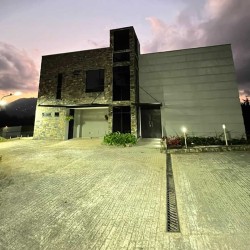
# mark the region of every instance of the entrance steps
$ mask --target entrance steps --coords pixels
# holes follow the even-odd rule
[[[161,149],[161,139],[159,138],[140,138],[138,141],[137,146],[141,146],[143,147],[150,148]]]

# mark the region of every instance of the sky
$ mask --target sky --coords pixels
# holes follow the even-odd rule
[[[240,97],[244,99],[250,95],[250,0],[125,0],[4,0],[0,0],[0,98],[16,91],[21,91],[23,95],[6,97],[6,101],[10,102],[18,98],[37,97],[41,61],[41,57],[44,55],[84,50],[109,46],[109,30],[133,25],[141,45],[141,53],[156,52],[223,44],[231,44],[232,48]]]

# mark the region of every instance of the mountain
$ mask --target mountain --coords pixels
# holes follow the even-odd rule
[[[38,98],[20,98],[8,104],[4,109],[5,113],[9,116],[15,116],[19,118],[31,116],[34,116],[35,114],[37,99]]]

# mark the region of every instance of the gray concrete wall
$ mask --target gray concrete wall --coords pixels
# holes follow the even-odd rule
[[[181,127],[184,126],[188,128],[188,134],[196,136],[214,136],[223,133],[222,124],[226,124],[229,134],[233,137],[240,137],[245,136],[245,132],[239,98],[233,61],[230,45],[222,45],[208,47],[156,53],[141,55],[139,61],[139,65],[140,73],[139,77],[140,85],[140,103],[154,103],[158,101],[162,103],[161,113],[162,117],[163,133],[168,136],[181,135]],[[146,92],[150,93],[149,96]]]

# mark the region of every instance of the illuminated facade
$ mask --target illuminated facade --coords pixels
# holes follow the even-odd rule
[[[110,30],[110,47],[83,51],[43,56],[42,61],[34,134],[35,139],[63,139],[97,137],[103,137],[106,133],[119,131],[132,133],[138,137],[151,138],[159,138],[165,135],[169,136],[179,134],[181,126],[185,125],[190,133],[199,136],[213,136],[221,131],[221,125],[225,123],[232,137],[241,137],[245,132],[238,94],[231,50],[230,45],[224,45],[147,54],[140,54],[140,46],[133,27]]]

